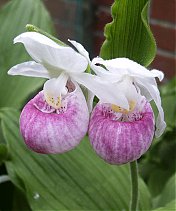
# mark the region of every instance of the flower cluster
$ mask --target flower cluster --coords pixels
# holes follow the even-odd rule
[[[123,164],[137,159],[148,150],[153,138],[155,132],[156,138],[162,134],[166,126],[164,119],[164,113],[161,104],[160,94],[156,83],[155,76],[162,80],[163,78],[163,73],[157,70],[149,70],[135,62],[125,58],[118,58],[110,60],[104,60],[101,58],[95,58],[91,61],[88,53],[83,46],[75,41],[69,40],[73,47],[59,45],[44,35],[34,32],[27,32],[20,35],[14,39],[14,43],[23,43],[28,53],[34,60],[16,65],[9,70],[7,74],[14,75],[20,75],[34,77],[40,77],[48,79],[44,84],[43,89],[31,100],[24,107],[20,117],[20,130],[27,146],[34,151],[41,153],[62,153],[70,150],[77,146],[84,136],[88,133],[91,145],[99,156],[109,163],[114,164]],[[153,99],[158,109],[158,115],[155,125],[154,115],[150,103]],[[87,102],[80,86],[86,87],[88,93]],[[94,95],[98,97],[99,101],[92,111]],[[94,74],[88,73],[90,69]]]

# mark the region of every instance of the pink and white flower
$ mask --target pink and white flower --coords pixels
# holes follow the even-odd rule
[[[37,152],[44,153],[62,153],[75,147],[85,135],[87,131],[89,119],[89,114],[85,98],[80,88],[76,82],[72,77],[73,74],[78,75],[84,72],[89,64],[85,58],[70,47],[59,45],[45,36],[35,32],[27,32],[20,35],[14,39],[14,43],[23,43],[28,53],[36,61],[31,61],[16,65],[9,70],[7,74],[14,75],[20,75],[45,78],[49,79],[45,83],[42,91],[38,94],[30,101],[24,107],[20,117],[20,130],[25,142],[29,148]]]
[[[163,78],[163,73],[157,70],[150,71],[135,62],[125,58],[119,58],[111,60],[104,60],[100,58],[95,58],[91,63],[88,53],[83,46],[75,41],[69,40],[76,50],[68,46],[59,45],[47,37],[35,32],[27,32],[20,35],[14,39],[14,43],[23,43],[27,51],[34,61],[31,61],[16,65],[9,70],[7,74],[14,75],[19,75],[35,77],[40,77],[48,79],[44,84],[43,90],[27,103],[22,112],[20,118],[20,130],[25,142],[30,149],[40,153],[62,153],[72,149],[77,146],[88,130],[90,141],[98,155],[111,164],[123,164],[137,159],[148,150],[153,138],[154,134],[158,137],[162,134],[166,126],[164,119],[164,113],[161,104],[160,96],[155,79],[157,76],[161,81]],[[153,111],[149,103],[153,99],[159,112],[156,122],[156,131]],[[93,111],[89,123],[89,112],[91,110],[94,94],[98,97],[100,101],[95,107]],[[78,84],[85,86],[89,90],[88,103],[88,108],[86,100]],[[84,72],[91,68],[97,75]]]
[[[11,68],[7,73],[11,75],[18,75],[34,77],[40,77],[48,79],[45,83],[42,91],[33,99],[26,104],[21,114],[20,121],[20,131],[28,147],[37,152],[44,153],[62,153],[75,147],[81,140],[87,132],[89,120],[89,113],[85,98],[78,84],[78,83],[86,87],[100,99],[106,98],[108,102],[115,103],[118,95],[112,96],[113,90],[109,87],[104,88],[104,92],[101,92],[101,87],[105,87],[108,83],[102,81],[100,77],[86,73],[85,72],[90,63],[87,56],[88,54],[81,44],[74,41],[70,41],[74,46],[79,48],[79,52],[68,46],[59,45],[44,35],[34,32],[27,32],[18,36],[14,39],[14,43],[23,43],[28,53],[33,59],[35,61],[30,61],[19,64]]]
[[[163,133],[166,126],[164,119],[164,113],[161,104],[160,96],[155,79],[157,76],[161,81],[163,78],[163,73],[157,70],[150,71],[135,62],[125,58],[120,58],[109,60],[104,60],[100,58],[96,58],[91,62],[94,63],[92,67],[95,73],[105,80],[114,85],[114,92],[118,92],[119,96],[123,96],[124,105],[104,103],[100,101],[95,107],[90,118],[89,129],[89,135],[90,141],[97,154],[106,161],[112,164],[123,164],[137,159],[147,151],[153,139],[154,131],[157,138]],[[159,112],[156,122],[156,132],[155,129],[155,124],[153,111],[149,103],[153,99]],[[95,66],[97,64],[103,66]]]

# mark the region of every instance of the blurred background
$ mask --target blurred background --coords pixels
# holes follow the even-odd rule
[[[58,38],[66,42],[68,38],[77,40],[83,44],[91,54],[91,57],[98,56],[100,48],[104,40],[103,30],[106,23],[111,22],[110,7],[114,1],[112,0],[49,0],[43,0],[54,22],[54,23]],[[171,79],[175,75],[176,59],[176,47],[175,43],[176,33],[176,28],[175,24],[176,22],[174,10],[176,1],[174,0],[167,0],[167,5],[165,0],[151,0],[150,20],[151,28],[154,34],[158,48],[157,55],[155,59],[152,64],[152,68],[156,68],[165,72],[166,77],[165,80]],[[9,0],[0,0],[0,7],[8,1]]]

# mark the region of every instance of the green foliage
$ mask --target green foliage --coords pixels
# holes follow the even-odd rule
[[[4,160],[5,161],[8,157],[8,149],[6,145],[6,143],[3,136],[1,126],[0,129],[0,167]],[[0,121],[1,123],[1,119]]]
[[[161,87],[161,92],[163,108],[165,112],[165,118],[167,125],[170,128],[174,128],[172,127],[176,126],[176,102],[175,98],[176,94],[176,77]]]
[[[149,0],[116,0],[112,7],[112,13],[113,21],[106,25],[105,32],[106,39],[101,49],[100,56],[105,59],[110,59],[120,57],[126,57],[131,59],[145,66],[147,66],[151,63],[155,56],[156,52],[156,46],[155,41],[149,27],[148,22],[148,15]]]
[[[15,188],[14,187],[13,196],[12,210],[10,211],[31,211],[30,207],[29,206],[25,196],[19,189]]]
[[[95,155],[87,139],[83,140],[79,147],[74,150],[62,155],[42,155],[29,151],[24,144],[19,132],[19,124],[18,126],[19,113],[11,109],[1,109],[0,114],[2,121],[2,127],[4,136],[8,143],[11,159],[5,162],[10,177],[14,184],[18,186],[25,194],[32,209],[33,210],[45,209],[46,210],[84,210],[88,209],[93,210],[117,210],[128,209],[130,194],[130,181],[129,170],[127,165],[116,167],[118,166],[112,166],[105,163]],[[150,196],[148,191],[141,179],[140,182],[140,210],[145,210],[150,209]]]
[[[175,196],[176,192],[175,193],[176,189],[176,174],[172,176],[168,181],[165,186],[163,190],[157,199],[157,201],[156,206],[158,207],[162,206],[161,207],[165,205],[174,200],[176,195]]]
[[[19,63],[31,60],[25,51],[24,47],[21,45],[13,45],[13,39],[25,30],[25,24],[30,23],[35,24],[49,32],[53,32],[53,28],[51,20],[41,0],[12,0],[0,10],[0,26],[1,24],[0,33],[0,56],[0,68],[1,66],[0,75],[0,107],[6,106],[11,107],[21,108],[27,97],[42,85],[43,79],[23,77],[19,76],[14,77],[6,75],[9,68]]]
[[[154,206],[159,208],[152,211],[164,211],[168,210],[168,211],[172,210],[174,211],[176,208],[176,202],[175,198],[176,194],[176,174],[174,174],[169,180],[166,184],[163,190],[158,196],[158,197],[155,198],[154,202]]]
[[[170,202],[163,207],[152,210],[153,211],[175,211],[176,209],[176,200],[174,200]]]
[[[165,132],[161,137],[159,140],[154,140],[152,146],[148,152],[143,159],[142,159],[140,164],[141,168],[141,173],[143,177],[147,183],[151,193],[155,197],[159,195],[163,189],[169,178],[175,173],[176,167],[175,163],[176,157],[175,150],[176,152],[176,127],[175,116],[172,114],[175,114],[176,108],[175,98],[176,90],[175,84],[176,78],[175,78],[168,83],[162,86],[161,87],[161,95],[163,108],[165,112],[165,118],[167,125],[166,131]]]
[[[4,144],[0,144],[0,165],[1,165],[3,161],[7,159],[8,151],[7,146]]]

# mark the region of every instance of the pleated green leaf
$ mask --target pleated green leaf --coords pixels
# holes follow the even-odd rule
[[[158,207],[160,207],[165,205],[174,200],[176,196],[176,174],[174,174],[168,181],[165,186],[163,190],[158,198],[157,208]]]
[[[5,162],[9,176],[11,177],[12,182],[22,190],[26,195],[32,210],[112,210],[128,210],[131,189],[129,169],[128,165],[118,166],[113,166],[105,163],[98,157],[95,154],[90,146],[87,138],[86,137],[77,148],[67,153],[60,155],[43,155],[32,152],[26,147],[19,133],[19,114],[17,111],[10,109],[1,109],[0,112],[1,123],[4,136],[9,146],[10,160]],[[143,181],[140,178],[140,197],[139,210],[150,210],[151,206],[150,202],[151,200],[148,190]]]
[[[51,33],[53,32],[53,29],[51,19],[41,0],[12,0],[0,10],[0,57],[0,107],[6,106],[20,108],[24,102],[27,97],[42,85],[43,79],[23,77],[24,76],[11,76],[7,75],[7,71],[13,66],[19,63],[27,61],[32,60],[28,55],[25,50],[23,46],[19,44],[17,45],[13,45],[13,40],[16,36],[25,31],[25,26],[29,23],[34,24]]]
[[[147,66],[151,63],[155,56],[156,52],[156,46],[154,38],[149,27],[148,20],[148,14],[149,0],[115,0],[115,1],[112,7],[112,13],[113,21],[105,26],[105,35],[106,39],[101,48],[100,56],[105,59],[111,59],[119,57],[126,57],[131,59],[141,64],[142,65]]]
[[[163,207],[158,208],[156,209],[151,210],[153,211],[175,211],[176,209],[176,200],[174,200],[168,203],[168,204]]]

